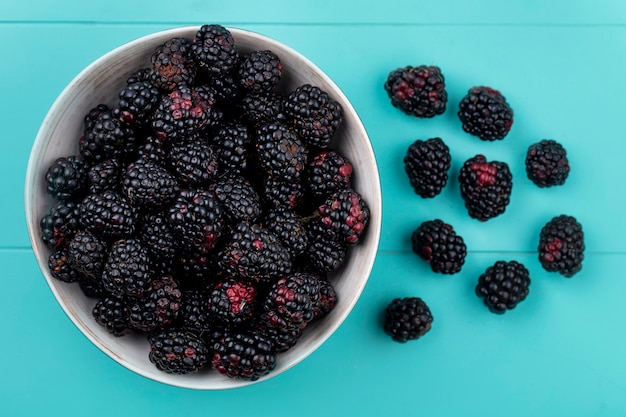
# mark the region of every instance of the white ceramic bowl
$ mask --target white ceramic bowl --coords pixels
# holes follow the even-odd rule
[[[87,338],[106,354],[125,367],[145,377],[171,385],[196,389],[224,389],[249,385],[250,381],[228,378],[215,372],[207,372],[191,375],[173,375],[159,371],[148,359],[149,346],[145,337],[138,334],[116,338],[95,322],[91,314],[95,301],[84,296],[77,285],[64,283],[53,278],[48,271],[47,260],[51,250],[42,243],[39,222],[53,204],[52,198],[46,193],[44,177],[48,166],[58,157],[78,153],[78,139],[82,131],[84,114],[100,103],[115,105],[118,92],[129,75],[139,68],[149,66],[150,57],[155,47],[174,37],[185,37],[192,39],[199,27],[194,26],[174,29],[155,33],[130,42],[106,54],[84,69],[64,90],[53,104],[41,126],[31,152],[25,181],[25,210],[31,243],[41,270],[53,294],[66,314]],[[283,77],[279,88],[286,92],[306,83],[318,86],[343,106],[344,121],[333,142],[333,146],[347,156],[354,165],[353,187],[360,192],[370,207],[371,217],[362,243],[352,248],[344,266],[331,277],[340,301],[330,314],[306,328],[305,333],[293,348],[277,357],[277,369],[255,382],[262,381],[277,375],[302,361],[331,336],[346,318],[359,298],[369,277],[378,248],[381,224],[381,193],[379,175],[372,147],[365,129],[353,107],[335,83],[308,59],[282,43],[259,34],[229,27],[241,52],[269,49],[279,56],[283,64]]]

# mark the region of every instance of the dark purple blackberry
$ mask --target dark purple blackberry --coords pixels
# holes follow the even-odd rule
[[[488,87],[472,87],[461,101],[459,107],[458,115],[461,121],[464,131],[478,137],[482,140],[489,141],[501,140],[508,134],[513,124],[513,111],[502,94],[498,91]]]
[[[254,381],[274,370],[276,363],[276,359],[271,342],[266,337],[256,333],[227,332],[215,341],[212,346],[214,353],[211,364],[211,367],[220,373],[231,378],[238,378],[246,380]]]
[[[289,129],[287,126],[279,123],[269,123],[262,126],[256,131],[255,138],[255,147],[259,165],[260,168],[267,177],[280,180],[285,183],[293,183],[300,182],[303,176],[303,172],[307,164],[308,150],[294,130]]]
[[[249,145],[251,141],[249,130],[245,125],[236,123],[227,123],[220,126],[219,128],[211,139],[211,143],[214,147],[216,151],[219,164],[219,172],[226,174],[242,174],[246,171],[248,164]]]
[[[314,317],[314,305],[319,301],[320,293],[319,281],[312,274],[306,273],[296,273],[280,278],[272,284],[263,304],[263,310],[266,312],[275,311],[278,316],[284,320],[288,326],[295,326],[303,329]]]
[[[467,252],[466,246],[462,237],[456,234],[452,226],[438,219],[423,222],[412,234],[411,239],[413,252],[430,264],[431,269],[435,272],[445,274],[456,274],[460,271],[464,263]]]
[[[170,149],[169,142],[165,139],[161,139],[154,135],[148,135],[139,147],[137,151],[137,159],[142,159],[151,160],[164,165],[168,162],[169,147]]]
[[[366,203],[358,192],[349,187],[345,187],[338,190],[329,196],[322,205],[318,206],[319,217],[316,219],[321,229],[326,231],[333,240],[349,245],[355,245],[359,243],[368,223],[370,214],[369,209]]]
[[[324,148],[328,147],[336,131],[340,125],[343,119],[341,105],[318,87],[306,84],[297,88],[289,94],[285,101],[284,105],[287,116],[293,120],[295,130],[301,137],[305,144],[313,148]]]
[[[203,334],[212,330],[213,326],[211,320],[211,313],[209,310],[209,298],[206,290],[187,290],[183,292],[182,301],[179,316],[180,326],[184,329],[197,334]]]
[[[238,74],[240,85],[247,91],[257,93],[262,93],[271,91],[280,81],[282,73],[282,64],[279,57],[270,50],[256,50],[244,55],[239,63]]]
[[[218,155],[214,147],[210,145],[203,139],[199,136],[194,135],[192,140],[185,141],[171,144],[169,156],[169,162],[172,170],[181,182],[193,185],[200,185],[205,184],[217,177],[219,165]]]
[[[168,219],[172,232],[176,238],[181,250],[195,252],[209,251],[214,248],[221,234],[224,223],[223,211],[216,197],[210,191],[199,189],[182,189],[169,210]]]
[[[140,159],[129,164],[126,170],[122,183],[122,192],[129,202],[135,206],[143,208],[147,210],[154,210],[164,206],[171,202],[175,197],[179,190],[178,182],[172,173],[153,160],[148,159],[144,160]]]
[[[308,164],[306,170],[306,179],[307,191],[313,196],[317,198],[325,198],[336,190],[350,185],[353,171],[352,165],[348,159],[334,150],[327,149],[320,151],[313,155]]]
[[[137,70],[128,77],[125,84],[130,85],[139,82],[150,81],[152,76],[152,67],[146,67]]]
[[[263,178],[261,186],[261,196],[265,206],[270,207],[286,207],[292,209],[294,209],[302,205],[305,199],[304,185],[300,182],[285,182],[280,179],[268,178]]]
[[[108,190],[113,191],[117,191],[120,189],[121,181],[123,174],[123,166],[118,159],[107,159],[91,166],[87,172],[87,179],[88,193],[91,194],[99,193]]]
[[[86,160],[99,162],[111,158],[116,158],[123,160],[134,154],[137,148],[138,140],[133,129],[124,123],[115,115],[113,111],[104,106],[98,106],[87,115],[85,119],[85,128],[79,140],[80,153]]]
[[[477,155],[465,162],[460,171],[459,180],[461,190],[461,194],[470,217],[477,219],[481,221],[486,221],[503,213],[509,203],[512,187],[512,176],[507,163],[496,161],[489,162],[483,155]]]
[[[96,322],[105,328],[110,333],[118,337],[128,334],[130,330],[128,326],[129,314],[128,306],[125,300],[119,297],[111,295],[109,295],[99,300],[98,300],[92,310],[92,314]]]
[[[175,238],[171,230],[166,214],[156,213],[158,214],[145,214],[142,220],[138,235],[147,250],[152,261],[153,265],[159,265],[163,268],[168,269],[174,264],[176,257],[176,247]]]
[[[95,235],[87,231],[82,230],[77,232],[69,246],[68,253],[71,261],[72,267],[81,273],[90,277],[94,280],[100,280],[108,252],[108,249],[105,242]]]
[[[102,281],[106,289],[111,293],[118,296],[126,296],[143,297],[150,289],[152,285],[152,275],[150,269],[151,261],[147,250],[140,240],[132,238],[115,241],[109,251],[102,275]]]
[[[161,94],[159,90],[155,85],[148,81],[139,81],[127,85],[120,90],[119,94],[118,109],[120,119],[125,123],[135,126],[147,126],[151,115],[158,105],[161,99]]]
[[[335,289],[333,285],[330,281],[323,279],[319,279],[320,287],[320,297],[318,302],[314,306],[314,320],[319,319],[323,317],[332,311],[335,307],[338,301],[338,297]]]
[[[287,120],[284,111],[284,97],[278,92],[271,91],[264,93],[248,93],[241,98],[238,103],[238,108],[244,120],[251,126],[257,128],[264,124],[274,121],[282,123],[286,123]]]
[[[528,178],[535,184],[540,187],[550,187],[564,184],[569,174],[570,168],[566,152],[562,145],[553,140],[541,140],[540,142],[530,145],[527,151],[525,163]]]
[[[441,193],[447,182],[448,178],[448,173],[451,163],[451,156],[448,146],[439,138],[432,138],[425,141],[421,140],[417,140],[410,145],[404,158],[404,167],[415,193],[424,198],[431,198],[436,196]]]
[[[290,252],[293,259],[303,253],[309,245],[308,235],[302,220],[292,209],[283,206],[270,209],[266,214],[263,223],[266,228],[277,236]]]
[[[237,47],[234,39],[229,30],[220,25],[213,24],[211,25],[203,25],[196,33],[192,43],[192,55],[200,69],[206,72],[215,74],[219,76],[222,74],[231,73],[237,64],[239,57]]]
[[[314,223],[307,226],[307,232],[309,244],[304,254],[304,258],[308,266],[319,272],[326,273],[334,271],[340,268],[343,264],[347,255],[348,247],[345,243],[333,240],[328,237],[324,228]]]
[[[80,227],[80,212],[79,205],[72,201],[57,201],[50,209],[47,214],[42,217],[40,222],[41,236],[44,243],[51,248],[66,248]]]
[[[261,215],[262,211],[260,198],[255,189],[249,181],[243,177],[234,175],[221,178],[215,183],[208,187],[215,195],[220,203],[227,220],[232,223],[238,223],[241,221],[248,221],[255,222]]]
[[[585,250],[584,235],[582,227],[575,217],[567,215],[560,215],[553,218],[543,226],[540,235],[538,250],[540,263],[546,271],[559,273],[565,277],[571,277],[581,270]]]
[[[149,359],[158,369],[167,373],[180,374],[189,374],[196,373],[202,369],[209,363],[210,357],[210,351],[201,337],[196,334],[176,329],[163,330],[151,332],[148,338],[150,346]]]
[[[479,298],[483,299],[484,304],[488,307],[491,312],[498,314],[502,314],[514,308],[528,296],[530,282],[529,272],[522,264],[515,261],[497,261],[494,265],[490,266],[479,278],[475,291]]]
[[[270,282],[291,272],[292,266],[292,261],[288,251],[280,241],[278,237],[260,225],[246,222],[242,222],[233,228],[231,234],[227,237],[225,245],[218,255],[218,264],[226,273],[234,277],[263,282]]]
[[[444,113],[446,109],[447,99],[447,93],[445,87],[445,79],[439,67],[433,66],[419,65],[421,66],[408,66],[391,71],[388,76],[384,84],[384,88],[390,98],[392,105],[407,114],[422,118],[430,118]]]
[[[185,38],[173,38],[162,44],[157,47],[151,57],[151,61],[152,69],[150,81],[156,86],[165,91],[170,91],[175,90],[180,84],[192,84],[196,76],[196,67],[194,64],[191,53],[191,42]]]
[[[74,200],[82,197],[86,189],[88,165],[83,157],[79,155],[72,155],[70,156],[57,158],[49,167],[45,175],[46,189],[49,194],[58,200]]]
[[[150,290],[141,298],[129,297],[129,326],[133,329],[141,331],[151,331],[158,328],[165,328],[175,323],[179,316],[182,304],[182,293],[176,280],[170,276],[163,276],[154,279]]]
[[[274,352],[279,353],[287,351],[295,345],[302,335],[303,329],[297,326],[292,326],[287,323],[285,319],[278,314],[276,310],[261,312],[254,324],[254,328],[269,341],[271,342]]]
[[[404,343],[410,340],[415,340],[425,335],[431,328],[433,320],[432,314],[428,306],[421,298],[413,297],[407,297],[403,298],[396,298],[385,308],[383,331],[389,335],[397,342]]]
[[[70,283],[79,281],[81,274],[77,269],[75,269],[71,261],[68,248],[54,250],[48,257],[48,268],[51,274],[54,278],[64,282]]]
[[[80,205],[80,220],[82,225],[90,231],[99,236],[107,238],[116,238],[133,235],[137,227],[138,217],[138,210],[133,206],[120,194],[110,191],[103,192],[89,195],[83,199]]]
[[[257,287],[249,281],[227,278],[217,283],[211,290],[208,297],[210,314],[211,319],[216,326],[229,328],[240,327],[245,324],[251,322],[255,315],[257,302]]]

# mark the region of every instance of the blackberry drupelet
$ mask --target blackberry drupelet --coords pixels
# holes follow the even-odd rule
[[[155,161],[148,159],[140,159],[133,162],[128,165],[122,182],[122,192],[129,202],[135,206],[149,211],[156,210],[169,204],[175,197],[178,194],[179,188],[178,182],[174,175]]]
[[[213,192],[220,203],[226,218],[230,223],[238,223],[242,221],[249,221],[254,222],[261,216],[262,210],[260,198],[255,189],[249,181],[241,176],[232,175],[221,178],[211,185],[208,189]]]
[[[128,238],[119,240],[113,243],[109,251],[102,275],[102,281],[106,289],[111,293],[118,296],[126,296],[143,297],[150,289],[152,285],[152,275],[150,269],[151,261],[147,250],[140,240],[135,238]]]
[[[441,138],[432,138],[427,140],[417,140],[410,145],[404,158],[404,167],[415,193],[424,198],[432,198],[440,194],[447,183],[451,160],[450,150]]]
[[[150,290],[141,298],[133,297],[129,297],[129,326],[133,329],[141,331],[151,331],[158,328],[165,328],[175,323],[179,316],[182,304],[182,293],[176,280],[170,276],[163,276],[154,279]]]
[[[180,181],[187,184],[196,185],[205,185],[218,176],[219,163],[218,156],[214,147],[210,145],[203,139],[201,135],[192,135],[189,139],[178,143],[170,144],[169,163],[172,170]]]
[[[321,229],[326,231],[335,241],[349,245],[354,245],[358,244],[368,224],[370,212],[366,203],[358,192],[349,187],[345,187],[338,190],[329,196],[322,205],[318,206],[319,217],[316,219]]]
[[[161,94],[159,90],[155,85],[148,81],[141,81],[126,85],[118,94],[118,111],[120,119],[125,123],[137,127],[148,126],[150,116],[158,105],[161,99]]]
[[[267,178],[278,179],[285,183],[296,183],[301,181],[303,177],[303,172],[306,168],[308,156],[308,150],[296,132],[283,124],[277,123],[269,123],[262,126],[256,131],[255,138],[255,148],[259,166]]]
[[[71,155],[69,156],[57,158],[49,167],[45,175],[46,189],[48,194],[58,200],[74,200],[82,197],[86,189],[88,164],[82,156],[78,155]]]
[[[54,250],[48,257],[48,269],[54,278],[64,282],[70,283],[79,281],[81,277],[81,273],[72,265],[71,259],[68,248]]]
[[[274,370],[276,363],[276,359],[271,342],[266,337],[254,332],[228,332],[215,341],[212,346],[214,353],[211,363],[212,368],[216,370],[221,374],[225,375],[231,378],[238,378],[246,380],[254,381]]]
[[[133,129],[121,121],[114,111],[105,106],[98,106],[85,117],[85,128],[79,140],[79,145],[80,153],[86,160],[90,161],[99,162],[111,158],[116,158],[123,160],[134,155],[137,148],[138,140]]]
[[[218,76],[232,72],[237,64],[239,57],[237,47],[234,39],[229,30],[220,25],[213,24],[211,25],[203,25],[196,33],[191,45],[192,55],[200,69],[205,72],[216,74]]]
[[[339,189],[350,185],[353,171],[353,167],[349,160],[334,150],[328,149],[316,152],[310,159],[305,170],[306,178],[306,187],[308,192],[315,198],[324,198]]]
[[[486,221],[500,215],[504,212],[510,201],[510,197],[512,189],[512,176],[507,163],[496,161],[488,162],[483,155],[477,155],[465,162],[460,171],[459,180],[461,190],[461,194],[470,217],[477,219],[481,221]]]
[[[394,340],[401,343],[418,339],[426,334],[431,328],[433,320],[433,316],[428,306],[421,298],[415,297],[406,297],[402,298],[396,298],[385,308],[383,330]]]
[[[479,298],[483,299],[484,304],[488,307],[491,312],[498,314],[502,314],[514,308],[528,296],[530,282],[529,272],[524,265],[515,261],[497,261],[494,265],[490,266],[479,278],[475,291]]]
[[[252,127],[257,128],[264,124],[274,121],[281,123],[286,123],[287,119],[284,110],[284,98],[280,92],[270,91],[265,93],[249,93],[244,95],[238,102],[238,108],[243,119]]]
[[[42,217],[40,221],[41,236],[42,240],[48,247],[57,249],[67,247],[80,227],[80,212],[79,205],[72,201],[57,201],[50,209],[47,214]]]
[[[202,369],[209,363],[210,357],[210,350],[201,337],[193,333],[173,328],[151,332],[148,338],[150,346],[149,359],[160,370],[168,373],[179,374],[187,374],[196,373]]]
[[[263,93],[271,91],[280,81],[282,73],[282,64],[279,57],[270,50],[256,50],[244,55],[241,60],[238,69],[238,76],[240,84],[246,92]]]
[[[384,84],[384,88],[390,98],[392,105],[407,114],[423,118],[430,118],[444,113],[446,109],[447,99],[447,92],[445,88],[445,79],[439,67],[433,66],[419,65],[421,66],[407,66],[390,72]]]
[[[120,194],[110,191],[103,191],[103,192],[89,195],[83,199],[80,205],[80,220],[82,225],[87,229],[97,235],[106,238],[116,238],[133,235],[135,233],[138,221],[138,210],[133,206]]]
[[[79,230],[70,243],[68,251],[72,267],[81,273],[88,276],[94,280],[100,281],[106,258],[108,254],[108,249],[105,242],[95,235],[85,230]]]
[[[539,252],[539,261],[545,270],[551,272],[558,272],[563,276],[568,278],[573,276],[581,270],[585,250],[584,235],[582,227],[575,217],[567,215],[560,215],[553,218],[544,225],[540,233],[539,244],[538,248]]]
[[[230,328],[240,327],[252,321],[256,313],[256,309],[258,294],[256,286],[251,281],[228,278],[218,282],[211,290],[208,297],[210,316],[212,321],[216,326]]]
[[[502,94],[498,91],[488,87],[479,86],[469,89],[468,93],[461,101],[459,107],[458,115],[462,123],[462,127],[466,132],[478,137],[482,140],[487,141],[501,140],[508,134],[512,126],[514,119],[514,115],[513,111]]]
[[[423,222],[413,233],[411,239],[413,252],[426,261],[434,272],[445,274],[456,274],[460,271],[464,263],[467,252],[466,246],[462,237],[456,234],[452,226],[438,219]]]
[[[263,303],[263,309],[266,313],[274,310],[278,316],[284,320],[289,327],[294,326],[303,329],[314,317],[314,307],[319,300],[320,296],[320,288],[318,279],[314,275],[307,273],[296,273],[277,279],[279,280],[273,283]]]
[[[91,166],[87,172],[87,185],[88,193],[91,194],[99,193],[107,190],[114,191],[119,191],[124,168],[123,164],[117,159],[106,159]]]
[[[536,185],[540,187],[550,187],[564,184],[570,171],[570,167],[566,152],[561,144],[553,140],[541,140],[540,142],[530,145],[527,151],[525,165],[528,178]]]
[[[105,328],[110,333],[118,337],[123,336],[131,332],[128,326],[129,314],[128,305],[124,299],[113,295],[107,295],[107,296],[97,301],[92,310],[92,314],[96,322]]]
[[[192,58],[191,51],[191,42],[185,38],[173,38],[162,44],[156,47],[151,57],[151,69],[150,80],[152,84],[165,91],[170,91],[175,90],[180,84],[192,84],[196,76],[196,67]]]
[[[263,223],[266,228],[277,236],[288,250],[293,258],[305,252],[309,244],[308,235],[301,218],[290,208],[282,206],[283,207],[270,208],[265,215]]]
[[[209,310],[209,298],[206,289],[200,290],[189,290],[183,291],[182,302],[179,314],[179,318],[180,326],[186,330],[200,335],[211,331],[213,327],[211,320],[211,313]]]
[[[248,128],[243,124],[234,122],[230,122],[221,125],[216,132],[211,138],[210,142],[215,148],[219,164],[219,171],[226,175],[230,174],[239,175],[244,174],[248,166],[248,157],[251,138]]]

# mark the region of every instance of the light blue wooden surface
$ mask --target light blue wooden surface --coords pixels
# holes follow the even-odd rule
[[[194,415],[372,415],[477,416],[506,414],[510,416],[626,416],[626,302],[626,225],[624,188],[626,64],[626,4],[621,1],[459,1],[316,2],[190,1],[118,1],[86,3],[11,0],[0,3],[0,38],[5,49],[0,67],[0,123],[5,150],[0,153],[0,177],[4,182],[0,208],[4,221],[0,241],[4,302],[0,351],[4,366],[0,382],[0,416]],[[218,23],[261,32],[296,48],[328,73],[352,101],[370,135],[380,168],[383,191],[383,233],[376,263],[364,294],[343,326],[315,353],[294,368],[266,382],[239,390],[219,392],[197,392],[169,387],[139,377],[111,360],[88,342],[58,307],[34,260],[25,226],[23,202],[24,173],[33,139],[51,103],[69,81],[94,59],[119,45],[156,30],[201,23]],[[510,163],[514,178],[512,201],[504,215],[484,224],[469,218],[462,206],[454,173],[475,152]],[[450,101],[447,113],[431,120],[412,119],[391,106],[381,86],[390,70],[408,64],[439,64],[446,77]],[[462,132],[455,114],[457,103],[470,86],[483,83],[501,89],[515,110],[516,120],[510,135],[502,142],[484,143]],[[577,216],[586,231],[587,254],[582,272],[569,280],[542,271],[535,254],[539,229],[550,217],[563,212]],[[462,273],[449,278],[434,274],[410,252],[409,235],[418,224],[436,216],[449,221],[466,240],[470,252]],[[441,136],[452,149],[452,179],[440,197],[426,201],[412,194],[401,163],[405,150],[414,139]],[[497,259],[518,259],[531,270],[531,295],[517,309],[501,317],[489,313],[472,292],[477,276]],[[431,306],[435,319],[432,331],[421,340],[403,345],[392,342],[380,329],[380,312],[392,297],[419,295]],[[556,189],[536,189],[524,175],[523,157],[528,145],[543,138],[556,138],[567,147],[573,172],[565,185]]]

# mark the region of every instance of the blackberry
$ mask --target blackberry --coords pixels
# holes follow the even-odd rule
[[[197,185],[205,184],[216,177],[218,173],[218,158],[213,146],[210,145],[198,136],[194,136],[194,140],[190,140],[172,144],[170,150],[169,159],[172,170],[181,181],[188,184]]]
[[[287,120],[284,110],[284,102],[285,98],[280,93],[273,91],[262,93],[249,93],[244,95],[238,102],[238,108],[244,120],[251,126],[257,128],[264,124],[274,121],[286,124]]]
[[[173,265],[176,257],[176,246],[175,239],[168,221],[166,215],[161,213],[151,213],[143,216],[138,235],[142,241],[143,245],[148,251],[150,257],[154,265],[159,264],[166,269]]]
[[[256,312],[255,310],[257,303],[257,287],[249,281],[228,278],[217,283],[211,290],[209,294],[209,309],[213,323],[221,327],[235,328],[251,322]]]
[[[276,235],[290,252],[293,258],[305,252],[309,244],[308,235],[301,218],[290,208],[282,206],[270,209],[265,216],[263,224],[270,231]]]
[[[324,148],[328,147],[333,137],[335,132],[339,127],[343,119],[342,110],[341,105],[318,87],[306,84],[297,88],[288,95],[284,103],[286,115],[293,120],[295,130],[301,137],[305,144],[314,148]]]
[[[128,295],[130,296],[141,297],[150,290],[152,283],[152,275],[150,271],[150,265],[151,261],[147,250],[139,239],[132,238],[115,241],[109,251],[102,275],[102,281],[106,289],[113,294],[119,296]]]
[[[313,196],[317,198],[324,198],[338,189],[345,187],[350,185],[353,171],[353,167],[349,160],[334,150],[327,149],[319,151],[313,155],[308,164],[306,170],[306,179],[307,191]]]
[[[111,294],[103,287],[102,280],[96,280],[86,275],[81,274],[78,281],[79,288],[84,295],[89,298],[98,300]]]
[[[157,163],[149,159],[144,160],[140,159],[129,164],[126,170],[125,175],[122,181],[122,191],[130,203],[137,207],[139,207],[149,210],[154,210],[166,205],[172,201],[179,191],[178,183],[174,175]]]
[[[163,276],[154,279],[151,288],[143,298],[129,297],[129,326],[133,329],[146,332],[159,328],[165,328],[175,323],[179,316],[182,304],[182,293],[176,280],[170,276]]]
[[[384,88],[390,98],[392,105],[407,114],[422,118],[430,118],[444,113],[446,109],[447,99],[447,92],[445,88],[445,79],[439,67],[433,66],[419,65],[421,66],[408,66],[391,71],[388,76],[384,84]]]
[[[285,182],[280,179],[270,178],[263,178],[261,186],[261,195],[265,206],[270,207],[287,207],[291,209],[294,209],[300,206],[305,201],[304,187],[301,182]]]
[[[266,312],[261,312],[254,325],[254,328],[269,341],[271,342],[274,352],[279,353],[287,351],[295,345],[303,334],[303,329],[297,326],[289,325],[284,318],[279,315],[276,310],[271,310]]]
[[[48,247],[57,249],[67,247],[80,227],[80,212],[79,205],[72,201],[58,201],[49,209],[48,213],[41,218],[40,222],[41,236],[42,240]]]
[[[232,72],[236,66],[239,58],[237,47],[233,37],[229,30],[220,25],[212,24],[214,25],[203,25],[196,33],[191,45],[192,55],[200,69],[206,72],[220,75]]]
[[[465,260],[467,249],[462,237],[456,234],[452,226],[438,219],[423,222],[413,233],[411,239],[413,252],[426,261],[434,272],[445,274],[454,274],[460,272]]]
[[[120,194],[110,191],[103,191],[103,192],[89,195],[83,199],[80,205],[80,220],[82,225],[87,229],[97,235],[107,238],[116,238],[133,235],[135,233],[138,221],[138,210],[133,206]]]
[[[251,141],[249,130],[245,125],[232,122],[221,125],[209,142],[213,145],[216,151],[219,164],[219,171],[224,174],[233,174],[237,175],[245,173],[248,166],[249,145]]]
[[[566,151],[561,144],[553,140],[541,140],[540,142],[530,145],[527,151],[525,163],[528,178],[536,185],[540,187],[550,187],[564,184],[568,176],[570,169],[569,160],[568,162]]]
[[[292,262],[289,252],[280,241],[278,237],[259,225],[246,222],[242,222],[235,226],[218,256],[218,264],[226,273],[234,277],[264,282],[270,282],[291,272]]]
[[[494,265],[490,266],[479,278],[476,288],[476,293],[483,301],[490,311],[497,314],[502,314],[514,308],[528,296],[530,282],[529,272],[524,265],[515,261],[497,261]]]
[[[326,273],[334,271],[340,268],[343,264],[347,255],[348,247],[346,244],[339,241],[335,241],[331,239],[325,234],[325,230],[315,223],[307,226],[307,233],[309,244],[304,254],[304,256],[309,266],[316,271]]]
[[[152,69],[150,81],[156,86],[166,91],[171,91],[177,88],[181,84],[192,84],[196,76],[196,69],[191,54],[191,42],[185,38],[173,38],[162,44],[156,47],[151,57],[151,63]]]
[[[129,312],[127,304],[122,298],[110,295],[97,301],[92,310],[92,314],[96,322],[105,328],[110,333],[118,337],[128,334],[130,330],[128,326]]]
[[[138,81],[127,85],[121,89],[118,95],[119,99],[117,108],[119,112],[119,116],[122,121],[130,125],[139,127],[148,125],[149,119],[152,113],[156,108],[161,99],[161,94],[159,90],[155,85],[148,81]]]
[[[229,222],[234,223],[238,223],[241,221],[255,221],[260,217],[262,212],[260,198],[255,189],[248,180],[243,177],[234,175],[221,178],[216,183],[212,184],[209,188],[215,195],[220,203],[225,215]]]
[[[432,138],[425,141],[421,140],[417,140],[410,145],[404,158],[404,167],[415,193],[424,198],[431,198],[436,196],[441,193],[447,182],[448,178],[448,173],[451,163],[451,158],[448,146],[439,138]]]
[[[79,281],[81,274],[76,270],[72,264],[68,248],[64,248],[53,251],[48,258],[48,268],[51,274],[54,278],[64,282],[70,283]]]
[[[333,240],[349,245],[355,245],[359,243],[368,223],[370,214],[369,209],[366,203],[358,192],[349,187],[345,187],[338,190],[329,196],[322,205],[318,207],[319,216],[317,222],[321,229],[326,231]]]
[[[477,155],[465,162],[460,171],[459,180],[461,190],[461,194],[470,217],[477,219],[481,221],[486,221],[503,213],[510,201],[510,197],[512,188],[512,176],[507,163],[496,161],[488,162],[483,155]]]
[[[213,328],[211,321],[211,313],[209,309],[209,298],[206,290],[187,290],[183,292],[181,308],[179,314],[180,326],[186,330],[198,334],[202,334],[211,331]]]
[[[242,93],[242,89],[239,83],[239,80],[234,71],[231,73],[225,73],[218,76],[211,74],[201,73],[196,83],[200,85],[206,85],[215,90],[219,102],[223,105],[235,107]]]
[[[79,145],[80,153],[86,160],[98,162],[111,158],[116,158],[123,160],[134,154],[136,150],[138,141],[133,129],[124,123],[117,117],[113,111],[105,106],[98,106],[87,115],[85,119],[85,128],[79,140]]]
[[[238,74],[241,86],[247,91],[258,93],[263,92],[268,92],[274,88],[280,81],[282,73],[282,64],[279,57],[270,50],[257,50],[244,55],[240,62],[238,70]]]
[[[538,250],[540,263],[546,271],[559,273],[565,277],[571,277],[581,270],[585,247],[583,230],[581,225],[575,217],[567,215],[560,215],[553,218],[543,226],[540,234]]]
[[[319,281],[313,275],[306,273],[297,273],[277,279],[279,280],[273,283],[264,301],[263,308],[265,312],[273,311],[286,322],[288,326],[295,326],[303,329],[314,317],[314,306],[319,301],[320,293]]]
[[[70,243],[68,251],[72,267],[81,273],[90,277],[94,280],[100,280],[108,252],[108,249],[105,242],[93,234],[87,231],[82,230],[77,232],[73,239]]]
[[[216,265],[216,255],[213,250],[201,249],[196,250],[178,251],[175,260],[175,266],[176,276],[180,277],[182,289],[204,289],[215,281],[217,276],[220,272]]]
[[[149,359],[160,370],[168,373],[179,374],[189,374],[196,373],[202,369],[209,363],[210,355],[210,350],[201,337],[192,333],[176,329],[168,329],[150,333],[148,338],[150,346]]]
[[[268,178],[280,179],[282,182],[289,183],[300,182],[303,176],[303,172],[307,164],[308,150],[295,132],[285,125],[278,123],[269,123],[260,127],[257,131],[255,137],[255,147],[260,168]]]
[[[406,297],[402,298],[396,298],[385,308],[383,329],[394,340],[401,343],[418,339],[426,334],[431,328],[433,320],[433,316],[428,306],[421,298],[415,297]]]
[[[150,67],[146,67],[137,70],[128,77],[125,84],[130,85],[139,82],[147,81],[151,81],[150,80],[152,76],[152,68]]]
[[[45,175],[46,189],[51,196],[58,200],[71,200],[79,198],[83,195],[86,187],[86,178],[88,165],[83,157],[79,155],[69,155],[71,156],[57,158],[49,167]]]
[[[459,107],[458,115],[461,121],[464,131],[478,137],[482,140],[489,141],[501,140],[508,134],[512,126],[514,113],[503,95],[498,91],[488,87],[479,86],[469,89],[468,93],[461,101]]]
[[[254,381],[274,370],[276,365],[276,358],[270,341],[265,337],[260,334],[251,332],[250,333],[228,332],[214,342],[212,347],[214,352],[211,363],[211,367],[220,373],[231,378],[237,378],[247,380]]]
[[[335,307],[338,301],[338,297],[335,289],[332,283],[327,280],[321,279],[319,280],[320,286],[320,297],[318,302],[314,306],[314,320],[319,319],[323,317],[332,311]]]
[[[161,164],[165,165],[168,160],[169,150],[169,144],[167,140],[158,138],[156,135],[148,135],[137,151],[138,160],[139,159],[151,160]]]
[[[91,194],[99,193],[107,190],[114,191],[119,191],[123,174],[123,166],[118,159],[106,159],[91,166],[87,172],[87,181],[88,193]]]

